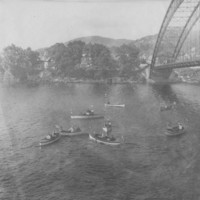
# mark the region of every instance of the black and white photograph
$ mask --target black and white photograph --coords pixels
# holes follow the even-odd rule
[[[200,62],[200,0],[0,0],[0,200],[200,200]]]

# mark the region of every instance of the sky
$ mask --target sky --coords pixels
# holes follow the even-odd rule
[[[164,17],[171,0],[0,0],[0,49],[12,44],[25,48],[30,47],[34,50],[40,48],[47,47],[59,42],[66,42],[75,38],[95,35],[117,39],[130,39],[134,40],[149,35],[156,34],[158,33]]]

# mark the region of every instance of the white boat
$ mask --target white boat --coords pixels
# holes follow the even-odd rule
[[[46,138],[41,139],[40,143],[38,144],[41,146],[42,146],[46,145],[51,144],[59,140],[61,136],[60,133],[53,133],[55,134],[50,134],[45,137]]]
[[[125,107],[125,104],[104,104],[106,108],[107,107]]]
[[[99,115],[95,114],[93,115],[89,115],[81,114],[83,115],[79,114],[81,115],[71,115],[71,119],[93,119],[104,118],[104,116],[103,115]]]
[[[120,141],[119,141],[116,139],[112,137],[103,136],[99,134],[94,134],[96,135],[89,134],[89,139],[95,141],[95,142],[107,145],[115,146],[120,145]]]

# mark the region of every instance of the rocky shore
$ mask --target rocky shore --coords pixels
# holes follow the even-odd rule
[[[200,68],[185,68],[183,69],[177,69],[175,73],[177,74],[178,81],[179,79],[181,82],[188,83],[200,83]]]

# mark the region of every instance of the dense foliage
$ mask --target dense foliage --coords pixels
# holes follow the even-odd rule
[[[31,76],[38,75],[40,71],[40,64],[39,53],[31,50],[30,48],[25,49],[25,50],[19,47],[14,46],[16,45],[12,45],[5,48],[2,53],[1,60],[1,71],[5,73],[8,72],[14,76],[17,80],[22,81],[26,80]]]
[[[139,67],[139,50],[136,46],[132,45],[123,45],[119,47],[116,50],[118,61],[120,68],[120,75],[122,76],[126,76],[130,77],[132,76],[136,76],[136,72],[138,67]]]
[[[48,66],[47,70],[51,71],[52,76],[57,76],[81,78],[98,79],[104,79],[112,77],[125,76],[129,77],[134,76],[139,65],[139,49],[133,45],[123,45],[120,47],[115,48],[115,50],[111,52],[109,48],[101,44],[86,44],[81,41],[72,41],[66,46],[61,43],[56,44],[45,50],[47,53],[46,57],[51,58],[52,62]]]
[[[80,79],[107,79],[107,78],[123,76],[130,78],[131,77],[136,77],[137,72],[136,71],[139,65],[139,49],[133,45],[123,45],[116,48],[113,52],[107,47],[103,45],[99,44],[87,44],[81,41],[73,41],[65,45],[62,43],[58,43],[48,48],[43,50],[40,54],[36,51],[33,51],[29,48],[23,49],[14,45],[9,46],[4,49],[1,56],[0,60],[1,70],[3,73],[8,72],[13,75],[14,79],[21,81],[28,80],[32,77],[35,76],[43,78],[45,73],[49,79],[62,78],[68,78],[72,77]],[[41,60],[46,60],[50,62],[43,62]]]

